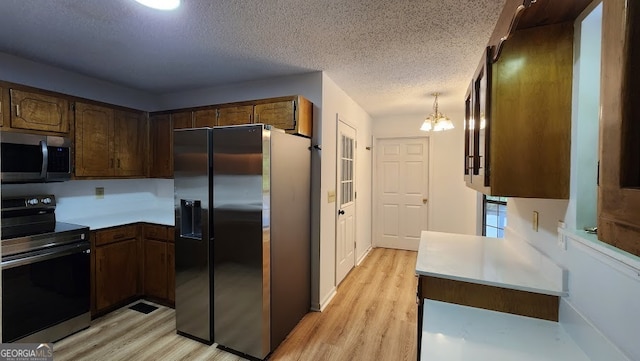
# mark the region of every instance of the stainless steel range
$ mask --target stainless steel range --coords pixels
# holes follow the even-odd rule
[[[5,198],[1,199],[2,285],[2,342],[53,342],[89,326],[90,320],[90,256],[89,227],[55,221],[55,200],[54,195],[40,195]]]

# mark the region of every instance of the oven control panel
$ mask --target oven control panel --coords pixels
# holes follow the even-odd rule
[[[32,195],[28,196],[11,197],[2,198],[1,203],[1,210],[3,211],[16,210],[38,208],[54,208],[56,203],[54,195]]]

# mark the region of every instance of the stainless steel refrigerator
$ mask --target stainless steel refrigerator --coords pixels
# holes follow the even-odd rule
[[[176,130],[174,140],[175,163],[176,227],[176,314],[178,332],[205,341],[209,340],[196,332],[210,330],[214,335],[210,339],[222,348],[262,360],[279,345],[310,308],[310,140],[257,124],[208,129]],[[198,148],[205,149],[204,153],[195,151],[196,143],[204,143]]]

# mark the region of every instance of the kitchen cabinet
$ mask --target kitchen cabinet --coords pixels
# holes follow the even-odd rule
[[[573,22],[564,23],[540,26],[515,31],[502,46],[499,58],[494,63],[495,49],[489,47],[484,55],[471,84],[471,97],[465,100],[465,109],[469,115],[464,158],[467,185],[483,193],[495,196],[569,199],[572,70],[573,66]]]
[[[149,176],[152,178],[171,178],[173,174],[173,130],[170,114],[163,114],[159,115],[151,115],[149,121],[149,128],[150,150],[149,156],[150,160],[150,165]]]
[[[166,226],[158,225],[145,224],[143,228],[144,240],[144,265],[143,269],[144,279],[144,295],[156,301],[172,304],[175,302],[175,280],[174,259],[173,230]]]
[[[10,89],[10,95],[11,111],[10,124],[11,128],[59,133],[69,133],[69,101],[65,98],[59,97],[45,93],[15,89]]]
[[[603,3],[601,85],[600,94],[601,103],[600,122],[600,157],[598,199],[598,238],[603,241],[636,256],[640,256],[640,121],[640,105],[637,101],[640,90],[640,76],[634,68],[640,61],[640,51],[636,45],[640,40],[640,4],[636,1],[627,1],[605,0]]]
[[[171,118],[173,129],[193,128],[193,111],[183,111],[181,112],[176,112],[171,114]]]
[[[254,109],[254,115],[255,123],[262,123],[271,125],[277,128],[282,129],[290,133],[304,135],[310,137],[312,130],[312,105],[310,101],[301,96],[293,96],[274,99],[263,102],[256,102]]]
[[[193,127],[197,128],[204,127],[212,127],[216,125],[217,119],[217,109],[200,109],[202,110],[197,110],[193,112]]]
[[[254,109],[254,105],[241,105],[237,106],[226,106],[218,108],[218,118],[216,124],[220,126],[233,125],[249,124],[253,123],[253,119],[254,115],[253,113]]]
[[[0,86],[0,126],[1,128],[4,124],[4,112],[2,112],[6,109],[7,105],[5,103],[5,90],[4,88]]]
[[[77,102],[75,106],[76,177],[144,177],[146,173],[145,164],[146,159],[145,155],[147,127],[144,112],[126,111],[93,104]]]
[[[193,127],[206,127],[260,123],[271,125],[284,130],[288,133],[311,137],[313,125],[313,104],[301,95],[281,97],[222,104],[214,104],[193,110],[192,123],[189,118],[191,112],[182,110],[171,115],[174,129]],[[162,112],[157,114],[166,114],[169,112]]]
[[[94,232],[93,259],[94,263],[93,288],[95,293],[93,297],[92,314],[103,312],[119,307],[140,295],[139,259],[140,255],[139,248],[138,225],[127,225]]]

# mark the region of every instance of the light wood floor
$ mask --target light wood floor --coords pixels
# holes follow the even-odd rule
[[[384,249],[374,249],[360,266],[356,267],[339,286],[337,294],[325,311],[308,313],[281,345],[271,355],[270,360],[279,361],[368,360],[391,361],[416,360],[416,301],[415,252]],[[125,307],[93,321],[90,328],[54,344],[54,357],[55,361],[74,360],[202,360],[239,361],[243,359],[220,350],[177,335],[175,331],[174,309],[161,307],[147,315],[129,309]]]

